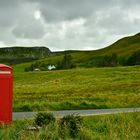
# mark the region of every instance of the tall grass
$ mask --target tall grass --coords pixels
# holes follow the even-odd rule
[[[140,69],[139,65],[134,67],[127,67],[105,68],[79,69],[58,71],[42,72],[15,73],[14,82],[14,100],[13,107],[14,111],[18,111],[47,110],[83,109],[109,108],[133,107],[140,107],[140,78],[139,80],[140,74]]]
[[[140,113],[138,112],[134,112],[136,113],[117,114],[113,115],[96,116],[90,117],[86,117],[85,120],[85,124],[88,129],[90,133],[89,133],[92,137],[92,139],[96,139],[119,140],[139,140],[140,138]]]
[[[140,127],[140,112],[133,112],[135,113],[118,114],[110,115],[83,117],[83,123],[82,128],[80,132],[76,138],[72,138],[74,139],[79,140],[139,140],[140,138],[140,131],[139,133]],[[32,119],[31,121],[24,121],[26,120],[21,121],[17,121],[13,122],[13,124],[8,126],[4,126],[0,128],[0,139],[7,140],[56,140],[60,140],[64,139],[67,140],[73,139],[69,137],[69,135],[65,134],[65,138],[62,138],[58,131],[59,125],[59,119],[57,119],[57,121],[44,127],[37,131],[30,131],[29,132],[28,127],[33,125]]]

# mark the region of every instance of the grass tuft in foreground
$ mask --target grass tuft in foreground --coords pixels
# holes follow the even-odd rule
[[[83,117],[83,122],[80,130],[74,138],[70,137],[69,132],[71,131],[67,131],[63,130],[64,133],[65,131],[65,137],[62,138],[62,137],[59,133],[58,129],[60,126],[59,122],[61,121],[60,117],[55,123],[51,123],[45,127],[43,127],[40,129],[36,131],[30,131],[26,129],[33,124],[33,120],[29,121],[16,121],[12,123],[14,124],[7,126],[1,126],[0,131],[0,139],[9,140],[37,140],[65,140],[93,140],[99,140],[97,139],[104,140],[139,140],[140,138],[140,112],[136,112],[132,113],[116,114],[112,115],[94,116]],[[71,122],[74,119],[70,119]],[[64,123],[68,124],[69,127],[69,123]],[[75,123],[78,124],[80,123]]]

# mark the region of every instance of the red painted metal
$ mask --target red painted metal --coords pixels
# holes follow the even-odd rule
[[[2,64],[0,64],[0,124],[8,124],[12,122],[12,104],[13,88],[13,69],[10,67],[6,65]]]

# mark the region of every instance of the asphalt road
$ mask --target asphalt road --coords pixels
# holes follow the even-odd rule
[[[74,113],[76,113],[82,116],[86,116],[97,115],[109,114],[122,113],[131,112],[135,112],[140,111],[140,108],[121,108],[117,109],[100,109],[84,110],[67,110],[63,111],[65,110],[61,111],[49,111],[53,113],[55,117],[62,117],[62,116]],[[13,112],[13,117],[14,121],[16,119],[31,119],[38,113],[36,112]]]

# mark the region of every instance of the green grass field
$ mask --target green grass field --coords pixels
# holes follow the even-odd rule
[[[103,68],[79,69],[67,70],[57,71],[35,72],[21,72],[21,67],[15,67],[14,86],[13,111],[27,111],[50,110],[55,110],[78,109],[86,109],[109,108],[113,108],[136,107],[140,107],[140,69],[139,65],[134,67],[125,67]]]
[[[86,132],[89,136],[88,135],[89,140],[139,140],[140,138],[140,131],[139,133],[140,127],[140,112],[135,112],[137,113],[133,113],[119,114],[111,115],[97,116],[87,117],[84,119],[85,125],[87,129],[87,132]]]
[[[140,112],[133,112],[135,113],[131,113],[121,114],[97,116],[83,117],[83,125],[81,131],[76,139],[77,140],[139,140],[140,138]],[[28,120],[18,121],[14,121],[12,125],[0,127],[0,139],[7,140],[49,140],[47,139],[54,140],[62,140],[57,130],[58,126],[58,122],[59,120],[58,118],[57,122],[39,130],[40,131],[30,131],[26,129],[33,124],[32,120],[26,121]],[[65,139],[66,140],[71,140],[73,139],[69,138],[66,134]]]

